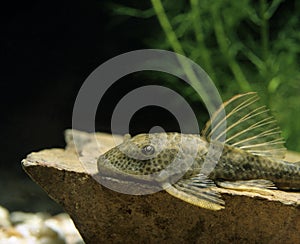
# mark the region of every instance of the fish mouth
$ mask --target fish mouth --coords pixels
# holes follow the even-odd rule
[[[106,187],[115,191],[128,194],[139,195],[149,194],[155,192],[162,190],[161,184],[155,179],[155,175],[136,175],[123,172],[109,164],[109,160],[105,159],[99,159],[97,165],[98,163],[98,173],[92,176],[99,182]]]

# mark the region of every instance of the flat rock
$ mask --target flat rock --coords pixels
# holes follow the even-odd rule
[[[31,178],[45,190],[51,198],[60,204],[71,217],[86,243],[122,242],[129,243],[151,242],[186,243],[249,243],[300,243],[300,193],[285,192],[277,190],[267,191],[263,194],[230,190],[219,188],[226,205],[226,209],[219,211],[211,211],[194,206],[175,198],[163,191],[147,195],[127,195],[113,191],[99,184],[92,176],[93,166],[87,171],[80,162],[74,144],[75,139],[77,147],[82,148],[86,147],[85,153],[99,155],[122,141],[122,137],[115,137],[115,142],[110,134],[98,133],[94,136],[84,132],[75,131],[73,135],[70,131],[66,131],[66,137],[67,145],[66,149],[51,149],[29,154],[22,162],[24,170],[29,174]],[[298,154],[289,154],[289,159],[300,162]]]

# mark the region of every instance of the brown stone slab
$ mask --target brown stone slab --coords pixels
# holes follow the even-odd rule
[[[173,243],[256,243],[300,243],[300,193],[285,192],[276,190],[266,192],[266,196],[257,193],[233,191],[219,188],[226,203],[226,209],[219,211],[211,211],[194,206],[175,198],[163,191],[148,195],[137,196],[118,193],[100,185],[84,168],[79,161],[76,151],[72,145],[73,138],[68,130],[66,134],[68,145],[66,150],[60,149],[52,149],[30,154],[22,162],[24,170],[29,174],[31,178],[45,190],[51,198],[63,206],[70,215],[86,243],[106,243],[110,242],[125,243],[158,243],[162,242]],[[98,133],[97,137],[100,141],[101,153],[114,145],[112,138],[106,134]],[[81,136],[82,144],[91,143],[93,139],[87,140],[92,135],[82,132]],[[75,140],[79,140],[77,134]]]

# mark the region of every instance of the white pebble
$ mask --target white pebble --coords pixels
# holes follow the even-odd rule
[[[11,224],[9,216],[9,211],[6,209],[4,207],[0,206],[0,228],[3,227],[10,227],[11,225]]]

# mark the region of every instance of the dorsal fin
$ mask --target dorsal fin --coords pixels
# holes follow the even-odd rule
[[[214,140],[219,140],[226,132],[226,138],[225,143],[242,149],[252,153],[253,154],[282,159],[285,155],[286,148],[284,146],[284,141],[281,136],[281,132],[274,118],[269,114],[269,110],[264,106],[260,106],[258,102],[259,98],[255,92],[249,92],[249,93],[237,95],[226,102],[214,113],[211,119],[207,122],[205,127],[202,131],[201,135],[207,138],[209,140],[214,132]],[[223,127],[225,118],[226,120],[226,131],[220,129]],[[222,114],[223,109],[226,111],[226,119]],[[215,126],[212,128],[212,121]]]

